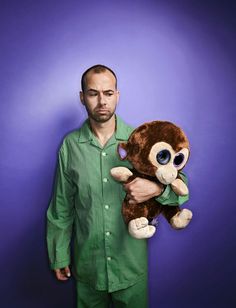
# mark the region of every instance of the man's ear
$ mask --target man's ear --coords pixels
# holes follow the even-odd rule
[[[121,160],[125,160],[126,159],[128,154],[127,151],[127,143],[125,142],[121,142],[123,143],[119,143],[118,146],[117,150],[120,158]]]
[[[83,105],[84,105],[84,96],[82,91],[80,91],[79,95],[80,93],[80,100]]]
[[[117,104],[118,104],[120,97],[120,93],[118,89],[117,91]]]

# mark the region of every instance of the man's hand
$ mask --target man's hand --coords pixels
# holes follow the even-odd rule
[[[70,278],[71,276],[70,268],[67,266],[64,268],[60,269],[56,269],[54,270],[56,275],[56,278],[61,281],[65,281],[68,280],[69,276]]]
[[[131,204],[140,203],[144,202],[152,198],[160,195],[163,191],[164,187],[160,182],[160,184],[149,180],[137,177],[132,181],[129,183],[123,185],[129,199],[129,203]]]

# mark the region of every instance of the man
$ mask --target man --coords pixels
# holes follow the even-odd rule
[[[89,307],[108,307],[112,301],[115,307],[147,307],[147,248],[145,239],[139,240],[132,238],[129,234],[121,214],[121,203],[127,191],[131,202],[139,203],[157,196],[159,203],[180,204],[187,200],[187,197],[177,197],[168,187],[164,189],[162,185],[138,177],[130,183],[123,186],[112,178],[110,174],[110,168],[117,166],[130,166],[128,162],[120,161],[117,152],[117,144],[122,141],[127,140],[133,129],[124,123],[115,113],[119,97],[116,74],[109,68],[102,65],[95,65],[87,70],[82,76],[80,98],[88,113],[88,118],[80,129],[69,134],[64,140],[59,152],[59,158],[54,193],[47,214],[48,223],[47,228],[47,239],[50,264],[55,273],[58,280],[65,281],[71,276],[70,267],[71,262],[70,251],[70,242],[73,234],[74,247],[73,252],[72,272],[76,280],[77,294],[77,304],[78,308]]]

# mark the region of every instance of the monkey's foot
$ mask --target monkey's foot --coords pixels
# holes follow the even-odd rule
[[[129,232],[131,236],[137,239],[143,239],[152,237],[156,230],[157,229],[153,226],[148,224],[148,219],[144,217],[139,217],[141,218],[137,218],[130,221],[128,225]]]
[[[171,226],[175,229],[182,229],[186,227],[189,223],[191,220],[193,215],[191,211],[187,209],[182,209],[184,210],[179,211],[176,215],[171,218],[170,222]]]

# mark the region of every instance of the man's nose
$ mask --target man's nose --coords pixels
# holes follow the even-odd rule
[[[106,101],[103,93],[100,92],[98,96],[99,103],[102,105],[106,104]]]

